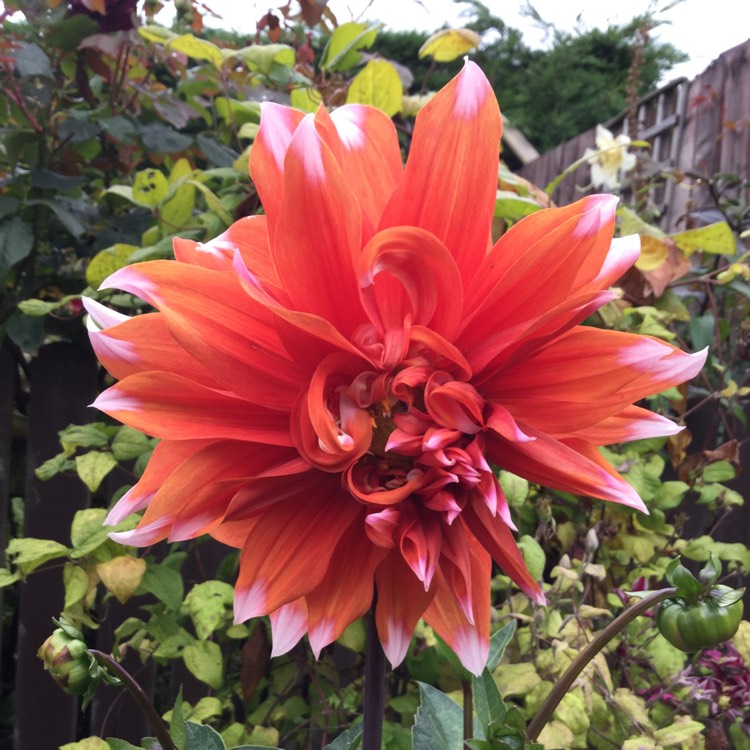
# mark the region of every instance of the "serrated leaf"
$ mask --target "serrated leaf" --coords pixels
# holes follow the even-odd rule
[[[30,538],[13,539],[9,542],[6,554],[11,561],[20,571],[25,576],[49,560],[67,556],[69,549],[65,546],[53,540]]]
[[[223,667],[223,662],[221,650],[217,643],[210,641],[195,641],[185,647],[182,655],[186,666],[195,677],[215,689],[219,689],[222,685]],[[192,750],[192,744],[188,745]]]
[[[122,243],[118,243],[101,251],[94,256],[89,263],[86,269],[86,283],[94,289],[98,289],[102,282],[109,276],[117,270],[127,265],[131,255],[138,249],[136,246]]]
[[[413,750],[462,750],[463,736],[463,711],[461,707],[441,691],[425,683],[418,682],[420,694],[420,706],[417,712],[412,730]]]
[[[680,250],[688,257],[698,250],[712,254],[733,255],[737,253],[737,241],[728,222],[722,221],[706,226],[688,230],[671,235],[671,237]]]
[[[491,672],[485,667],[480,677],[473,676],[472,681],[474,703],[481,725],[485,728],[489,727],[491,723],[503,724],[507,709]]]
[[[107,451],[91,451],[82,455],[76,456],[75,460],[76,470],[80,478],[91,492],[95,492],[99,487],[104,478],[117,466],[117,462],[111,452]]]
[[[113,558],[96,566],[97,573],[105,587],[117,598],[120,603],[124,603],[134,595],[140,584],[147,567],[146,560],[128,555],[122,555]]]
[[[359,103],[377,107],[391,117],[400,111],[402,104],[403,88],[399,74],[392,64],[384,60],[371,60],[354,78],[351,83],[347,95],[347,103]]]
[[[450,62],[469,53],[473,49],[477,48],[481,41],[481,37],[474,31],[464,28],[457,29],[443,29],[431,35],[420,48],[418,55],[420,59],[430,55],[437,62]]]

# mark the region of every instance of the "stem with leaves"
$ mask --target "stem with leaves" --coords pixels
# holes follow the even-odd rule
[[[134,699],[149,722],[153,731],[163,750],[177,750],[168,730],[151,701],[141,687],[127,671],[111,656],[98,650],[89,649],[89,653],[96,659],[99,664],[111,674],[121,680],[124,686]]]
[[[677,589],[670,587],[655,592],[645,597],[622,613],[606,627],[591,641],[585,646],[556,683],[528,727],[527,732],[529,739],[535,740],[550,719],[562,699],[570,689],[577,677],[599,652],[635,618],[645,613],[656,604],[674,595]]]

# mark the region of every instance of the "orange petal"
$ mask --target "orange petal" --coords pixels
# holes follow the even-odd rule
[[[118,288],[135,294],[161,310],[172,334],[183,348],[202,363],[225,388],[257,403],[289,407],[305,382],[304,374],[291,358],[280,340],[271,313],[258,303],[247,296],[233,274],[167,261],[153,261],[121,269],[106,280],[101,288]]]
[[[477,676],[481,674],[486,665],[489,653],[490,597],[491,557],[476,540],[469,538],[468,546],[470,551],[473,614],[472,621],[468,620],[457,600],[450,575],[446,575],[446,566],[441,566],[436,575],[435,586],[435,596],[424,614],[425,620],[452,649],[460,659],[464,667]]]
[[[473,502],[466,505],[460,516],[471,533],[501,568],[521,590],[538,603],[545,604],[545,598],[538,584],[529,573],[522,555],[510,530],[500,516],[493,516],[483,502]],[[536,443],[523,443],[522,445],[533,445]]]
[[[592,426],[579,430],[561,437],[576,437],[595,445],[609,445],[615,443],[658,437],[674,435],[685,429],[673,421],[643,408],[635,406],[629,406],[616,414]]]
[[[317,132],[311,115],[300,123],[291,141],[285,162],[284,199],[273,246],[275,264],[284,289],[288,292],[293,308],[318,315],[330,322],[347,337],[366,319],[359,302],[354,262],[361,248],[361,211],[334,157]]]
[[[396,227],[378,232],[363,250],[359,260],[358,272],[362,304],[371,321],[381,334],[390,329],[403,327],[406,317],[416,324],[428,326],[434,331],[450,340],[456,332],[460,319],[462,303],[461,280],[455,263],[448,249],[434,235],[415,227]],[[444,304],[450,298],[450,304]]]
[[[386,549],[373,545],[366,536],[362,524],[354,522],[349,528],[338,543],[325,576],[320,584],[306,595],[309,616],[308,625],[308,634],[311,647],[317,659],[323,648],[338,638],[353,621],[364,614],[372,604],[374,587],[374,570],[387,554]]]
[[[222,438],[266,442],[276,445],[291,445],[288,413],[263,407],[202,386],[178,375],[162,372],[150,372],[131,375],[102,393],[92,405],[129,426],[156,437],[172,439]]]
[[[490,434],[487,435],[488,457],[499,466],[527,479],[553,489],[609,500],[634,508],[643,512],[647,511],[636,491],[616,472],[607,464],[594,447],[579,441],[574,445],[553,438],[524,424],[524,430],[537,439],[526,443],[510,442]]]
[[[362,516],[362,509],[348,494],[341,491],[337,479],[316,472],[301,493],[285,502],[273,504],[259,515],[246,541],[241,554],[239,575],[235,589],[235,620],[239,622],[274,611],[285,604],[307,594],[322,582],[334,551],[346,529],[358,517]]]
[[[276,223],[280,216],[284,193],[284,174],[286,153],[293,136],[305,114],[297,110],[271,102],[264,102],[261,106],[261,124],[250,154],[249,171],[269,221],[269,236],[274,237]]]
[[[474,63],[467,62],[460,74],[436,94],[417,116],[411,148],[404,175],[384,211],[379,228],[407,225],[420,227],[432,233],[446,245],[453,255],[465,286],[471,281],[488,249],[496,194],[500,140],[502,127],[500,113],[494,93],[483,73]]]
[[[461,340],[468,346],[483,337],[487,328],[510,328],[519,323],[539,317],[571,297],[576,296],[600,273],[608,254],[612,239],[617,199],[613,196],[591,196],[564,208],[538,211],[519,222],[501,237],[481,265],[465,298],[468,314],[464,320],[465,330]]]
[[[432,599],[435,590],[425,591],[423,584],[417,578],[403,559],[398,549],[390,552],[377,569],[375,576],[377,590],[376,623],[379,637],[385,653],[394,668],[401,663],[406,655],[412,635],[417,623]]]

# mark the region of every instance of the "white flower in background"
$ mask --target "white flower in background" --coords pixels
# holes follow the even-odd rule
[[[593,186],[600,188],[617,189],[620,185],[622,175],[632,169],[636,163],[636,158],[634,154],[628,152],[628,147],[631,143],[631,139],[625,134],[620,134],[615,138],[612,133],[601,125],[597,125],[596,132],[595,149],[586,149],[584,155],[591,167],[591,178]]]

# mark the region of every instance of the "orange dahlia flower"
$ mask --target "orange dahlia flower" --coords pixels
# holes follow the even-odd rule
[[[394,126],[382,112],[361,105],[311,115],[266,103],[249,166],[266,214],[241,219],[211,243],[175,239],[175,261],[153,261],[119,269],[103,286],[133,292],[158,310],[128,319],[89,300],[93,347],[118,383],[98,397],[96,407],[129,425],[161,439],[143,476],[108,515],[111,523],[146,508],[137,530],[112,536],[133,546],[208,534],[242,550],[234,604],[237,621],[270,613],[275,655],[286,652],[306,633],[316,655],[370,606],[377,588],[376,623],[387,656],[394,665],[403,660],[416,622],[423,616],[473,673],[480,673],[488,655],[492,559],[530,598],[544,602],[539,583],[529,574],[512,534],[513,522],[492,465],[553,488],[646,509],[634,490],[599,454],[597,445],[677,432],[677,425],[632,403],[690,378],[700,370],[706,355],[688,355],[657,339],[580,326],[585,317],[616,295],[607,289],[638,258],[638,238],[612,240],[616,200],[609,196],[588,197],[568,207],[541,211],[518,223],[492,247],[490,231],[496,194],[501,118],[491,86],[477,66],[470,64],[430,101],[417,118],[411,151],[404,169]]]

